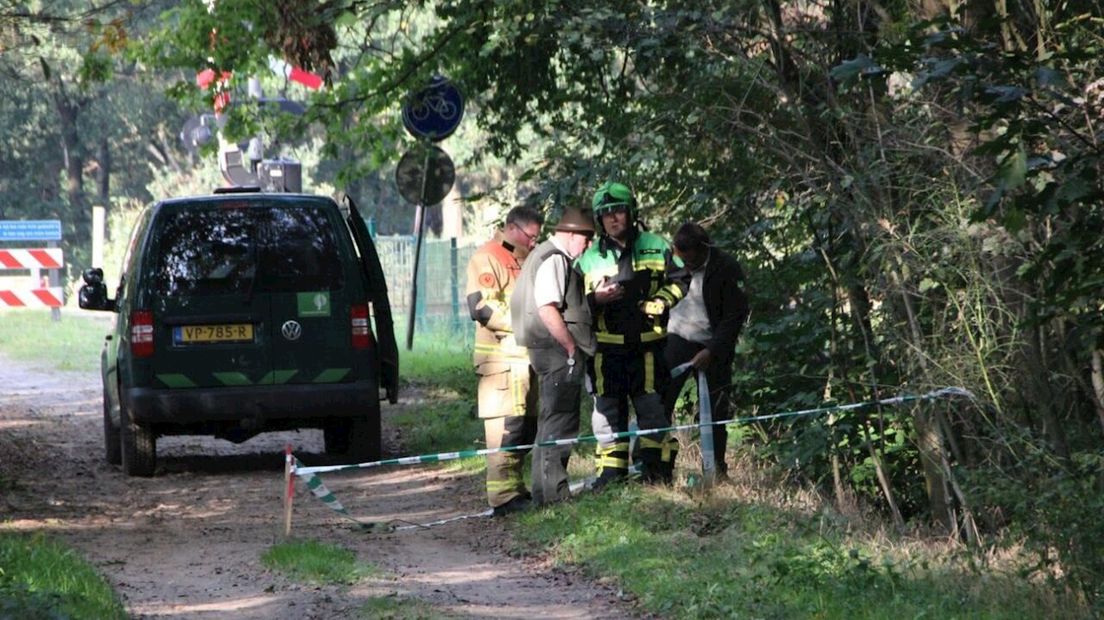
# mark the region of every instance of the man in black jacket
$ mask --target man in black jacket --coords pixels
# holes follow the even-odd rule
[[[735,259],[711,245],[709,236],[699,224],[687,222],[680,227],[673,238],[674,253],[681,259],[692,276],[690,288],[685,298],[671,310],[665,354],[667,365],[671,369],[690,361],[694,369],[704,371],[709,385],[713,421],[728,419],[732,395],[732,372],[735,344],[749,313],[748,300],[742,288],[744,277],[743,271]],[[727,431],[725,425],[715,425],[712,430],[717,477],[723,477],[727,472],[725,457]],[[693,372],[686,372],[669,382],[664,397],[665,410],[670,422],[681,388]]]

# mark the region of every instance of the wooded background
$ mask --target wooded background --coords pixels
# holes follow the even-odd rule
[[[1104,598],[1104,256],[1100,129],[1104,116],[1104,13],[1096,0],[822,0],[616,0],[264,1],[108,2],[100,8],[62,0],[0,4],[0,219],[63,219],[69,265],[86,263],[91,204],[108,205],[123,237],[127,212],[153,198],[211,189],[214,152],[185,153],[175,135],[189,116],[210,110],[213,93],[194,86],[197,70],[233,71],[226,134],[236,139],[261,131],[272,148],[300,157],[312,188],[348,192],[375,217],[382,233],[409,232],[411,211],[396,197],[391,170],[411,143],[397,114],[406,95],[439,72],[455,81],[469,97],[464,128],[445,143],[460,172],[462,195],[474,204],[532,202],[550,210],[585,203],[598,183],[614,178],[635,187],[648,225],[664,234],[686,218],[699,221],[746,266],[754,313],[741,341],[737,377],[742,413],[764,413],[960,386],[977,396],[902,409],[880,409],[763,425],[748,440],[757,454],[830,493],[842,509],[873,504],[900,528],[925,522],[978,548],[1023,540],[1037,559],[1036,572],[1102,606]],[[308,103],[304,117],[277,118],[247,101],[243,85],[249,75],[263,76],[267,91]],[[326,88],[310,93],[270,75],[270,56],[326,76]]]

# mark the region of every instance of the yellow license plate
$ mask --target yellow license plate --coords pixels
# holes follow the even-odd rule
[[[253,324],[225,324],[223,325],[192,325],[178,326],[174,328],[174,341],[179,344],[233,343],[253,342],[254,336]]]

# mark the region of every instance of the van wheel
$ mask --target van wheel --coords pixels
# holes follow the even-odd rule
[[[352,420],[348,418],[332,418],[326,420],[323,428],[324,444],[325,452],[330,455],[345,455],[348,451],[350,443]]]
[[[378,406],[362,417],[346,418],[332,418],[326,421],[324,428],[324,439],[326,454],[345,457],[360,462],[379,460],[381,453],[381,436],[380,413]]]
[[[110,414],[110,404],[106,388],[103,394],[104,441],[106,462],[111,465],[119,465],[122,459],[121,452],[121,442],[119,426],[112,421]]]
[[[153,433],[152,429],[135,423],[129,420],[129,415],[122,409],[120,422],[122,455],[122,469],[127,476],[152,477],[156,463],[156,439]]]

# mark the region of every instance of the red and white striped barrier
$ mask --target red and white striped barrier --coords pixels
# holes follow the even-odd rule
[[[63,261],[62,248],[44,248],[42,249],[0,249],[0,269],[58,269],[62,267]]]
[[[62,307],[62,288],[58,287],[48,288],[9,290],[0,289],[0,308],[7,307],[45,307],[58,308]]]

